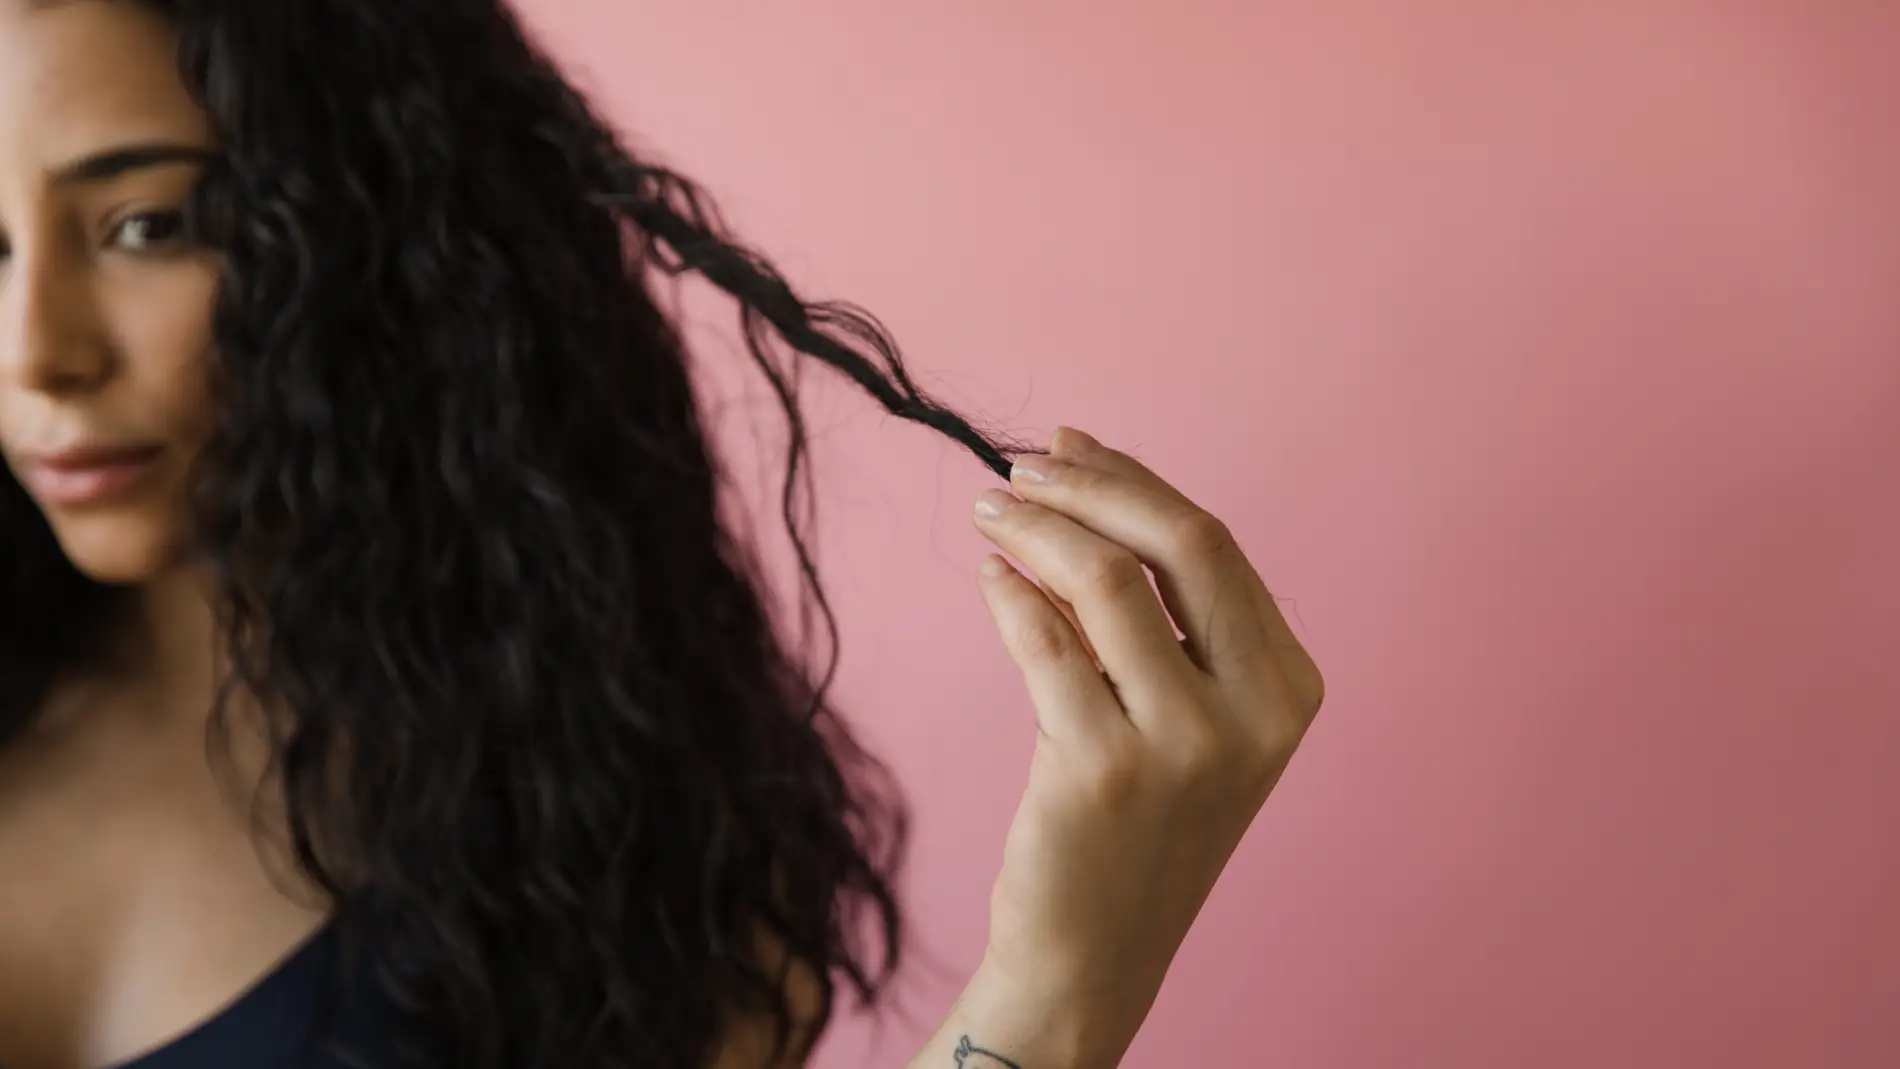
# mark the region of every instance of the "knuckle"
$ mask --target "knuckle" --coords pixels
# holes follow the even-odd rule
[[[1325,700],[1326,686],[1324,677],[1313,658],[1301,646],[1283,644],[1270,648],[1269,671],[1278,674],[1280,697],[1276,704],[1287,707],[1303,728],[1313,722]]]
[[[1127,552],[1098,554],[1081,567],[1083,586],[1094,594],[1113,599],[1127,594],[1138,585],[1145,588],[1148,582],[1145,570],[1139,559]]]
[[[1235,550],[1236,544],[1230,528],[1219,518],[1203,510],[1196,509],[1185,512],[1175,521],[1171,535],[1171,544],[1177,553],[1193,557],[1219,557]]]
[[[1084,465],[1070,465],[1061,472],[1061,479],[1064,484],[1073,489],[1086,493],[1098,491],[1114,477],[1104,470]]]
[[[1015,645],[1020,655],[1030,661],[1049,661],[1060,660],[1075,655],[1078,643],[1066,623],[1051,619],[1039,619],[1017,628]]]
[[[1309,724],[1317,715],[1324,704],[1326,689],[1324,675],[1311,657],[1302,653],[1290,671],[1291,683],[1302,714]]]

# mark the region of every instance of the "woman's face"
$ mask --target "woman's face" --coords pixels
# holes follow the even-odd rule
[[[219,263],[214,255],[189,243],[181,230],[182,211],[213,145],[209,124],[177,78],[170,26],[142,5],[91,0],[0,0],[0,456],[42,509],[65,552],[80,570],[104,583],[141,583],[178,564],[187,543],[186,475],[211,426],[206,366]]]

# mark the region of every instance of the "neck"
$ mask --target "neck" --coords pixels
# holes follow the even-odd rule
[[[106,719],[141,730],[201,730],[228,664],[219,635],[209,586],[200,575],[180,569],[158,576],[135,588],[123,589],[113,606],[98,645],[92,647],[71,675],[57,682],[21,742],[40,745],[61,745],[72,736],[105,725],[96,714],[102,710],[116,711]]]
[[[130,668],[139,678],[169,693],[209,694],[223,668],[224,658],[208,583],[203,575],[191,569],[179,568],[146,582],[129,600],[120,635]]]
[[[152,578],[136,588],[127,589],[114,611],[102,644],[89,662],[79,693],[116,695],[119,707],[137,711],[137,718],[151,726],[182,720],[202,722],[228,663],[223,651],[208,583],[201,574],[180,567]]]

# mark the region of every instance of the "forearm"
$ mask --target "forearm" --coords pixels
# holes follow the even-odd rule
[[[1081,996],[1063,995],[1008,977],[987,965],[979,968],[942,1025],[909,1064],[906,1069],[1116,1069],[1133,1033],[1128,1015],[1101,1001]]]

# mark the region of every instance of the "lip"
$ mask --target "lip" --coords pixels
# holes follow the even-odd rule
[[[22,481],[34,496],[49,504],[71,506],[93,503],[113,498],[133,489],[153,471],[164,450],[164,446],[97,446],[70,449],[25,458],[20,474]]]

